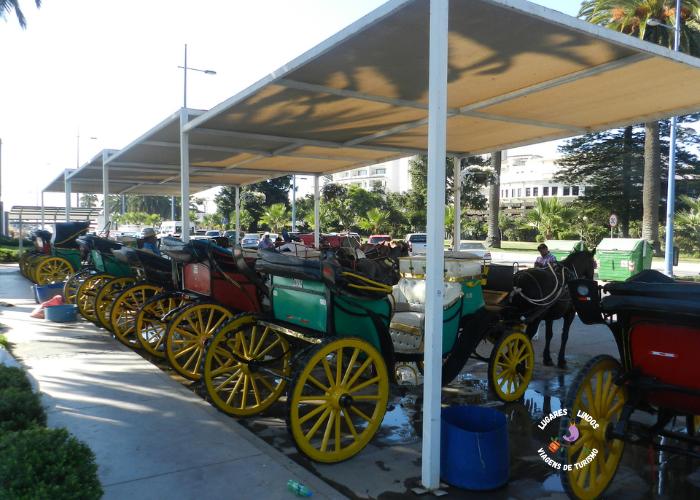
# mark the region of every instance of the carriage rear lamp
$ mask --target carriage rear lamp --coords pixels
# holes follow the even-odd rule
[[[582,285],[578,285],[576,290],[578,295],[587,297],[588,296],[590,291],[588,287],[588,286],[581,284]]]

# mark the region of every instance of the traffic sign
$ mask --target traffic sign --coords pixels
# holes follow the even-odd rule
[[[618,219],[617,215],[613,213],[613,214],[610,215],[609,220],[609,225],[612,227],[616,227],[618,223]]]

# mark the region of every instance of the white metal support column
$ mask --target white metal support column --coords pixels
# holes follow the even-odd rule
[[[41,194],[41,228],[45,230],[45,208],[44,195],[44,191],[42,191]]]
[[[181,181],[181,209],[182,231],[181,238],[183,242],[188,242],[190,238],[189,201],[189,134],[183,129],[188,121],[188,110],[183,107],[180,111],[180,135]]]
[[[673,257],[674,247],[673,243],[674,233],[675,197],[676,147],[677,135],[677,116],[672,116],[671,121],[669,161],[667,191],[666,231],[665,252],[665,274],[673,278]],[[676,4],[674,38],[674,51],[679,51],[680,38],[681,32],[681,1],[677,0]]]
[[[317,249],[320,247],[320,199],[319,180],[319,176],[315,174],[314,179],[314,244]]]
[[[105,152],[103,152],[102,157],[102,180],[103,202],[103,207],[104,227],[109,229],[110,225],[110,219],[109,196],[109,169],[107,160],[107,156]]]
[[[459,251],[459,249],[461,238],[461,157],[453,157],[453,175],[454,207],[453,242],[453,250]]]
[[[424,487],[433,490],[439,487],[440,464],[442,336],[442,317],[444,286],[443,270],[444,260],[444,207],[447,101],[448,23],[449,0],[430,0],[429,86],[428,159],[427,186],[428,191],[427,210],[426,294],[425,315],[425,337],[424,360],[425,366],[421,481]]]
[[[240,232],[240,186],[236,186],[235,191],[235,229],[236,233],[235,238],[235,244],[238,245],[241,239]]]
[[[70,221],[71,203],[71,181],[67,174],[68,173],[64,173],[65,193],[65,203],[66,205],[65,210],[65,214],[66,222]]]

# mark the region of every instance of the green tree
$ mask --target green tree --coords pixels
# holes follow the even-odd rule
[[[589,21],[629,35],[667,47],[672,47],[675,21],[676,0],[584,0],[582,4],[578,16]],[[657,122],[645,123],[645,142],[643,196],[643,212],[642,237],[653,243],[655,248],[659,249],[658,218],[661,191],[659,169],[660,160],[659,127]],[[700,32],[698,22],[698,14],[700,10],[700,0],[683,0],[681,3],[680,50],[693,55],[700,55]]]
[[[500,202],[500,186],[501,164],[502,155],[500,151],[491,154],[490,163],[491,161],[491,172],[492,176],[489,188],[489,199],[487,219],[488,230],[487,241],[488,246],[494,248],[500,248],[501,244],[501,238],[499,226]]]
[[[683,195],[681,198],[681,203],[687,209],[677,212],[675,216],[676,234],[677,241],[681,251],[693,254],[700,254],[700,198],[693,198]]]
[[[368,210],[365,217],[360,217],[358,221],[359,228],[374,234],[383,234],[388,232],[388,219],[386,213],[382,210],[377,208],[373,208]]]
[[[546,239],[551,239],[555,236],[556,232],[560,230],[574,217],[574,213],[572,209],[560,203],[557,198],[537,198],[534,208],[525,215],[525,220],[528,225],[537,229],[538,233],[542,235]]]
[[[275,203],[267,208],[260,219],[260,223],[269,227],[273,231],[279,231],[288,224],[290,220],[290,216],[286,206],[282,203]]]
[[[6,19],[9,14],[14,11],[18,21],[23,30],[27,25],[25,16],[20,8],[19,0],[0,0],[0,17]],[[41,7],[41,0],[35,0],[36,7],[39,8]]]
[[[427,186],[427,156],[420,155],[409,161],[409,174],[411,178],[412,187],[408,194],[404,208],[411,230],[424,230],[426,226]],[[486,205],[486,199],[481,193],[481,188],[488,184],[491,176],[485,168],[489,160],[479,157],[471,156],[461,159],[460,169],[463,176],[461,184],[461,204],[463,211],[467,208],[478,209],[484,209]],[[445,160],[445,169],[446,181],[444,202],[447,204],[454,203],[453,192],[453,158],[448,156]]]
[[[98,202],[98,198],[96,194],[83,193],[80,197],[80,206],[86,208],[93,208],[97,207]]]

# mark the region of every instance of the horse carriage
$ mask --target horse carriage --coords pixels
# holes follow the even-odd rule
[[[33,231],[30,237],[33,243],[33,248],[26,252],[20,257],[19,266],[23,275],[38,285],[61,282],[81,267],[81,258],[76,240],[82,234],[86,233],[90,223],[84,222],[55,223],[55,235],[48,231],[42,229]]]
[[[391,279],[382,281],[357,271],[359,262],[339,262],[338,251],[318,259],[304,259],[262,251],[255,267],[267,279],[262,310],[225,319],[207,342],[201,374],[209,399],[220,411],[239,417],[254,415],[267,409],[286,392],[290,431],[299,450],[314,461],[331,463],[348,459],[365,447],[380,426],[388,400],[390,383],[397,382],[397,369],[409,363],[422,368],[424,330],[425,278],[425,257],[401,258]],[[491,383],[500,399],[513,400],[522,396],[532,376],[534,357],[530,337],[525,334],[528,325],[541,318],[553,302],[528,304],[524,308],[509,301],[515,280],[513,268],[509,266],[509,288],[494,291],[498,298],[487,305],[483,301],[484,272],[483,261],[470,254],[455,252],[445,255],[445,284],[443,310],[443,385],[453,380],[484,339],[496,342],[489,358]],[[563,278],[556,283],[559,295],[564,287]]]
[[[149,298],[135,313],[132,345],[138,344],[155,357],[167,358],[176,371],[189,380],[199,380],[204,343],[224,321],[241,312],[256,312],[261,310],[261,291],[264,287],[260,279],[252,268],[255,253],[246,257],[240,248],[233,250],[222,247],[209,240],[195,240],[185,243],[175,238],[164,238],[160,249],[177,265],[182,277],[182,288],[170,287]]]
[[[563,460],[572,469],[562,473],[562,482],[569,495],[584,499],[596,498],[604,492],[614,477],[626,444],[651,445],[661,451],[700,458],[697,448],[700,440],[696,435],[695,416],[700,414],[700,377],[695,355],[700,351],[700,284],[672,280],[659,272],[646,270],[624,282],[612,282],[601,288],[596,281],[581,279],[570,282],[569,287],[579,317],[585,324],[606,324],[613,333],[619,352],[619,359],[606,355],[595,356],[580,371],[568,391],[564,407],[569,411],[568,418],[562,419],[562,432],[575,423],[579,433],[578,441],[561,449]],[[683,417],[687,433],[675,432],[672,424]],[[676,440],[680,445],[668,444]]]

